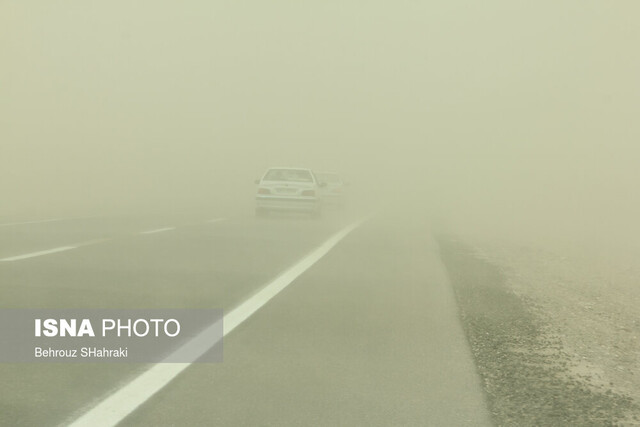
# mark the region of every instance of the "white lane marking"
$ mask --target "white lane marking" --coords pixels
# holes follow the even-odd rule
[[[0,259],[0,262],[9,261],[15,261],[45,255],[91,245],[102,243],[113,240],[113,238],[99,238],[88,241],[75,244],[72,246],[66,246],[55,248],[48,250],[41,251]],[[141,232],[138,234],[152,234],[176,229],[176,227],[166,227],[164,228],[154,229]],[[216,219],[212,219],[206,222],[217,222],[225,220],[227,218],[220,218]],[[61,221],[63,219],[50,219],[52,220],[36,221],[39,222]],[[13,224],[4,224],[8,226]],[[22,224],[28,224],[26,223],[19,223]],[[17,225],[18,223],[13,223]]]
[[[31,224],[44,223],[50,222],[61,221],[64,219],[60,218],[56,218],[52,219],[40,220],[21,222],[17,222],[0,224],[0,227]]]
[[[144,231],[140,232],[139,234],[152,234],[167,231],[173,230],[176,228],[174,227],[164,227],[166,228],[162,228]]]
[[[79,246],[64,246],[47,250],[30,253],[11,257],[0,259],[2,262],[19,260],[36,257],[49,254],[65,251],[77,248]]]
[[[205,222],[209,223],[213,223],[223,221],[227,219],[225,218],[213,218],[215,219],[211,219]]]
[[[70,424],[71,427],[91,427],[114,426],[120,422],[127,416],[170,382],[193,362],[185,363],[158,363],[107,397],[83,415]],[[265,286],[264,288],[223,317],[223,336],[225,336],[253,314],[330,251],[335,245],[366,220],[366,218],[346,227],[331,237],[321,245]],[[210,335],[217,325],[213,324],[176,351],[184,351],[187,346],[199,349],[195,354],[201,355],[213,347],[218,341],[210,339]]]

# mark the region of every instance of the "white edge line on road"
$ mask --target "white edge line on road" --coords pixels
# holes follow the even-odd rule
[[[115,426],[164,387],[193,362],[182,363],[160,363],[156,364],[128,383],[114,392],[78,418],[68,425],[72,427],[98,427]],[[363,223],[367,219],[362,219],[346,227],[335,234],[302,259],[280,275],[251,297],[223,317],[223,337],[228,334],[263,306],[319,260],[352,231]],[[217,322],[207,328],[176,351],[183,351],[197,349],[194,361],[220,341],[220,337],[212,341],[211,337],[219,326]]]
[[[139,234],[152,234],[167,231],[173,230],[176,228],[174,227],[164,227],[166,228],[161,228],[150,230],[140,232]]]
[[[36,257],[49,254],[65,251],[77,248],[79,246],[63,246],[47,250],[30,253],[6,258],[0,259],[3,262],[20,260],[30,258]]]

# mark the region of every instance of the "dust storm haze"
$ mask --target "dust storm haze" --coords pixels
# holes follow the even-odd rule
[[[254,181],[268,166],[299,166],[341,172],[368,211],[388,207],[400,214],[417,212],[450,229],[492,234],[559,237],[574,241],[625,240],[638,236],[640,127],[636,118],[640,105],[640,28],[634,23],[640,8],[636,2],[350,2],[297,3],[293,2],[109,2],[91,3],[76,1],[62,5],[49,2],[4,2],[1,7],[0,182],[2,218],[211,209],[252,210]]]
[[[0,1],[0,320],[0,352],[0,425],[376,425],[637,425],[640,415],[640,120],[640,1],[630,0],[357,1],[83,1]],[[222,310],[204,332],[217,325],[224,331],[215,340],[192,328],[172,342],[178,354],[195,345],[203,355],[224,345],[223,363],[167,363],[159,350],[145,366],[125,359],[88,359],[67,356],[62,345],[78,343],[76,335],[45,336],[35,349],[25,345],[34,324],[24,314],[47,321],[72,317],[69,309],[117,309],[121,320],[144,317],[138,309],[204,309]],[[314,181],[310,172],[285,171],[280,178],[254,183],[271,166],[338,173],[348,184]]]

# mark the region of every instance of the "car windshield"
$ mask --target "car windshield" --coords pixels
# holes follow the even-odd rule
[[[313,182],[313,177],[309,170],[295,169],[270,169],[266,174],[263,179],[265,181],[278,181],[301,182]]]

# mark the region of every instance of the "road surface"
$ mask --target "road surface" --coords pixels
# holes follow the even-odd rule
[[[297,425],[456,425],[489,425],[489,418],[476,370],[458,316],[455,300],[433,236],[422,221],[405,222],[378,215],[358,223],[365,216],[331,214],[319,221],[296,216],[256,219],[252,217],[192,214],[80,218],[13,219],[0,225],[0,260],[1,308],[221,308],[228,313],[248,300],[283,272],[297,266],[301,274],[224,337],[224,363],[193,363],[164,386],[149,392],[150,398],[115,417],[123,425]],[[153,366],[137,364],[0,364],[0,425],[63,425],[81,419]],[[299,266],[318,248],[340,233],[339,237],[310,265]]]

